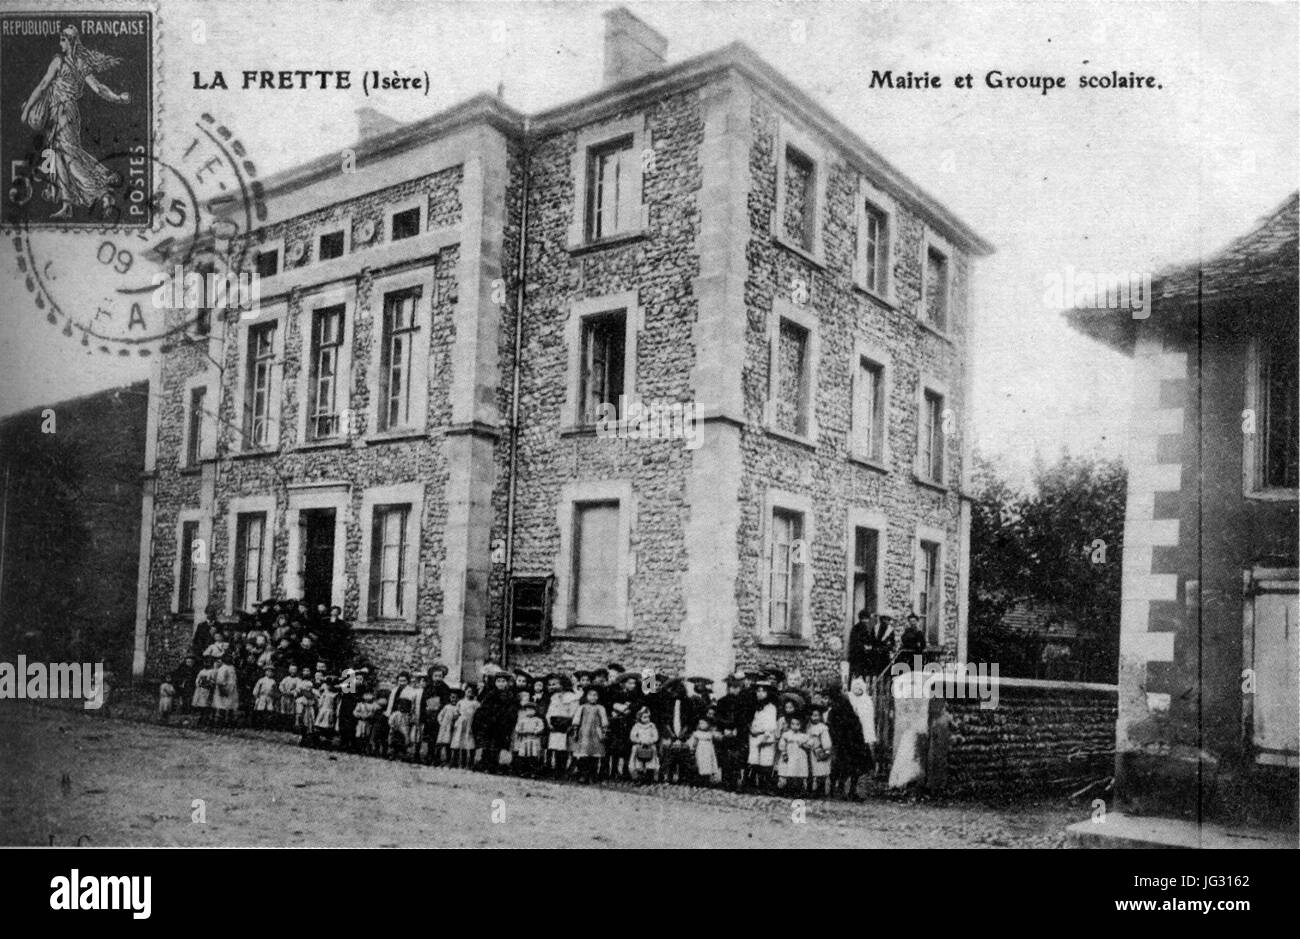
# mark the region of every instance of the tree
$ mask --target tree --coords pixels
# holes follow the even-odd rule
[[[1021,599],[1055,611],[1079,626],[1076,662],[1089,679],[1115,681],[1117,664],[1126,474],[1120,461],[1063,455],[1052,465],[1035,462],[1031,492],[1021,494],[1008,485],[991,462],[977,455],[974,466],[976,499],[972,509],[970,622],[972,642],[971,658],[998,661],[1003,668],[1034,669],[1038,650],[1002,625],[1006,613]]]

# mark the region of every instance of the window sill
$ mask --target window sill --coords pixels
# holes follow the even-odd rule
[[[811,644],[806,637],[791,635],[769,634],[758,638],[757,645],[763,648],[808,649]]]
[[[365,445],[375,445],[388,443],[427,439],[427,434],[415,429],[408,428],[400,430],[385,431],[367,435],[364,439]]]
[[[768,435],[780,439],[796,444],[813,451],[817,450],[817,444],[811,437],[785,431],[774,426],[768,425],[765,429]]]
[[[566,437],[597,437],[597,429],[595,424],[575,424],[561,427],[558,434],[563,438]]]
[[[953,340],[950,334],[931,323],[918,317],[917,322],[922,328],[941,340],[952,344]]]
[[[891,471],[888,465],[880,460],[863,455],[859,453],[850,452],[847,457],[849,462],[860,465],[883,474],[889,474]]]
[[[201,465],[189,464],[178,466],[178,473],[183,476],[200,476],[202,472],[202,468]]]
[[[603,641],[614,642],[631,642],[631,632],[610,627],[573,626],[567,628],[553,630],[551,636],[552,640],[561,640],[595,642]]]
[[[360,621],[353,624],[352,631],[380,634],[417,634],[419,629],[416,625],[405,620],[383,619],[378,619],[367,621]]]
[[[327,438],[329,439],[311,440],[296,444],[293,449],[297,451],[309,451],[346,448],[351,445],[351,441],[346,438]]]
[[[245,459],[278,455],[278,447],[264,446],[260,447],[241,449],[233,452],[229,455],[233,459]]]
[[[898,311],[900,308],[897,301],[874,291],[862,284],[855,282],[854,287],[856,291],[892,311]]]
[[[1243,497],[1248,500],[1273,502],[1278,501],[1286,501],[1295,502],[1300,495],[1300,490],[1279,488],[1247,490],[1243,493]]]
[[[794,253],[822,271],[826,269],[826,261],[816,252],[808,249],[778,232],[774,232],[772,236],[774,243]]]
[[[606,248],[629,244],[647,238],[649,234],[648,229],[640,228],[588,241],[572,242],[566,247],[570,254],[577,255],[600,250]]]
[[[914,482],[921,486],[925,487],[940,493],[947,494],[952,490],[945,484],[922,476],[914,472],[913,477]]]

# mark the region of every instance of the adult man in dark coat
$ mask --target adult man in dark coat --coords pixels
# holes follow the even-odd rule
[[[717,749],[724,785],[728,788],[735,788],[739,783],[746,759],[748,720],[741,726],[743,702],[740,694],[744,679],[743,675],[737,673],[726,677],[726,692],[716,703],[717,729],[724,736]],[[753,720],[751,710],[749,720]]]
[[[920,625],[920,618],[915,612],[908,614],[907,625],[900,640],[899,653],[906,658],[907,664],[911,665],[911,656],[925,653],[927,645],[926,636]]]
[[[217,620],[219,609],[216,605],[209,605],[205,611],[205,619],[196,625],[191,644],[191,650],[197,659],[213,641],[213,632],[221,627]]]
[[[702,711],[698,706],[698,700],[688,695],[685,680],[675,677],[666,683],[655,697],[655,705],[652,711],[652,719],[658,728],[661,751],[661,778],[666,781],[678,780],[692,776],[689,758],[691,754],[686,743],[696,728],[696,723]]]
[[[506,768],[501,761],[502,751],[511,751],[518,707],[517,693],[511,688],[511,677],[509,673],[498,671],[492,677],[493,687],[483,694],[481,706],[473,718],[472,730],[476,740],[484,749],[484,761],[488,772],[501,772]]]

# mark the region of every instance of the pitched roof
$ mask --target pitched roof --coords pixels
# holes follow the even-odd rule
[[[1238,305],[1253,298],[1295,298],[1300,280],[1300,191],[1291,193],[1280,205],[1259,220],[1256,226],[1207,258],[1168,268],[1152,276],[1150,318],[1159,322],[1182,323],[1188,316],[1213,316],[1229,301]],[[1072,327],[1119,350],[1130,351],[1137,325],[1127,311],[1075,308],[1064,313]]]

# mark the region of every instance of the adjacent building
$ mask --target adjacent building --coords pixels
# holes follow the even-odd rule
[[[1249,232],[1209,258],[1159,274],[1152,283],[1149,315],[1136,319],[1126,311],[1074,310],[1069,317],[1078,329],[1134,356],[1135,376],[1124,547],[1117,735],[1117,787],[1122,806],[1138,812],[1250,821],[1296,820],[1300,649],[1297,645],[1298,560],[1297,556],[1298,460],[1298,289],[1297,195],[1293,194]]]
[[[965,498],[972,263],[991,246],[742,44],[669,65],[665,39],[623,9],[607,14],[604,88],[575,102],[527,116],[486,95],[414,124],[377,128],[356,144],[356,173],[331,154],[266,183],[266,222],[242,244],[244,264],[261,275],[256,315],[212,320],[157,362],[149,433],[137,671],[165,669],[187,644],[194,619],[210,604],[230,616],[269,596],[340,604],[368,655],[386,670],[441,661],[468,678],[488,659],[536,670],[608,663],[717,677],[738,666],[772,663],[814,679],[838,675],[846,633],[857,610],[917,611],[948,658],[964,655],[968,520]]]

